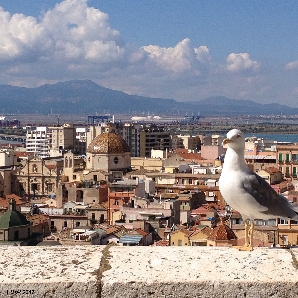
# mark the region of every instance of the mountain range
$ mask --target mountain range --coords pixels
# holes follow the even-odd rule
[[[298,114],[298,108],[291,108],[287,106],[278,104],[261,104],[248,100],[243,100],[231,99],[223,96],[209,97],[205,99],[197,101],[179,102],[172,99],[154,98],[127,94],[123,92],[109,89],[101,86],[89,80],[71,80],[73,81],[59,82],[51,85],[47,84],[34,88],[29,88],[6,85],[0,85],[0,97],[1,105],[0,112],[6,113],[15,113],[30,114],[34,113],[43,114],[88,114],[92,115],[108,113],[113,114],[124,114],[137,115],[142,113],[160,115],[158,114],[171,115],[183,114],[204,115],[208,116],[215,115],[227,116],[248,115],[280,115],[278,114],[291,115]]]

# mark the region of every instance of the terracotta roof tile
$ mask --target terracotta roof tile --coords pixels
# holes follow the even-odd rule
[[[200,229],[200,231],[206,235],[210,235],[212,231],[213,230],[209,227],[207,226],[205,227]]]
[[[169,246],[169,240],[160,240],[156,242],[155,245],[158,246]]]
[[[148,233],[141,229],[136,229],[135,231],[139,234],[145,236],[149,235],[148,234]]]
[[[13,198],[15,201],[16,205],[22,205],[26,203],[22,200],[22,198],[14,194],[9,194],[8,196],[7,194],[5,198],[0,198],[0,208],[8,208],[9,202],[9,200]]]
[[[231,228],[226,225],[222,222],[221,223],[221,224],[214,228],[210,234],[208,238],[208,239],[213,240],[228,240],[237,239],[237,238],[235,234]]]

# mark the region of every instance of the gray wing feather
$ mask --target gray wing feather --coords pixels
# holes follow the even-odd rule
[[[251,172],[247,179],[243,182],[243,186],[244,190],[254,197],[259,204],[268,208],[268,210],[261,212],[265,214],[270,214],[278,217],[287,218],[293,218],[298,219],[298,213],[294,209],[289,201],[283,196],[278,194],[264,179],[253,172]]]

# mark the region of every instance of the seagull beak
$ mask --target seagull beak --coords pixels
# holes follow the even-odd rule
[[[225,139],[224,139],[222,143],[223,143],[223,145],[227,144],[232,142],[232,140],[228,138],[227,138]]]

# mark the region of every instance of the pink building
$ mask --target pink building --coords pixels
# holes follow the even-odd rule
[[[225,150],[221,145],[203,145],[201,148],[201,157],[205,159],[211,160],[215,160],[216,159],[222,155],[224,154]]]

